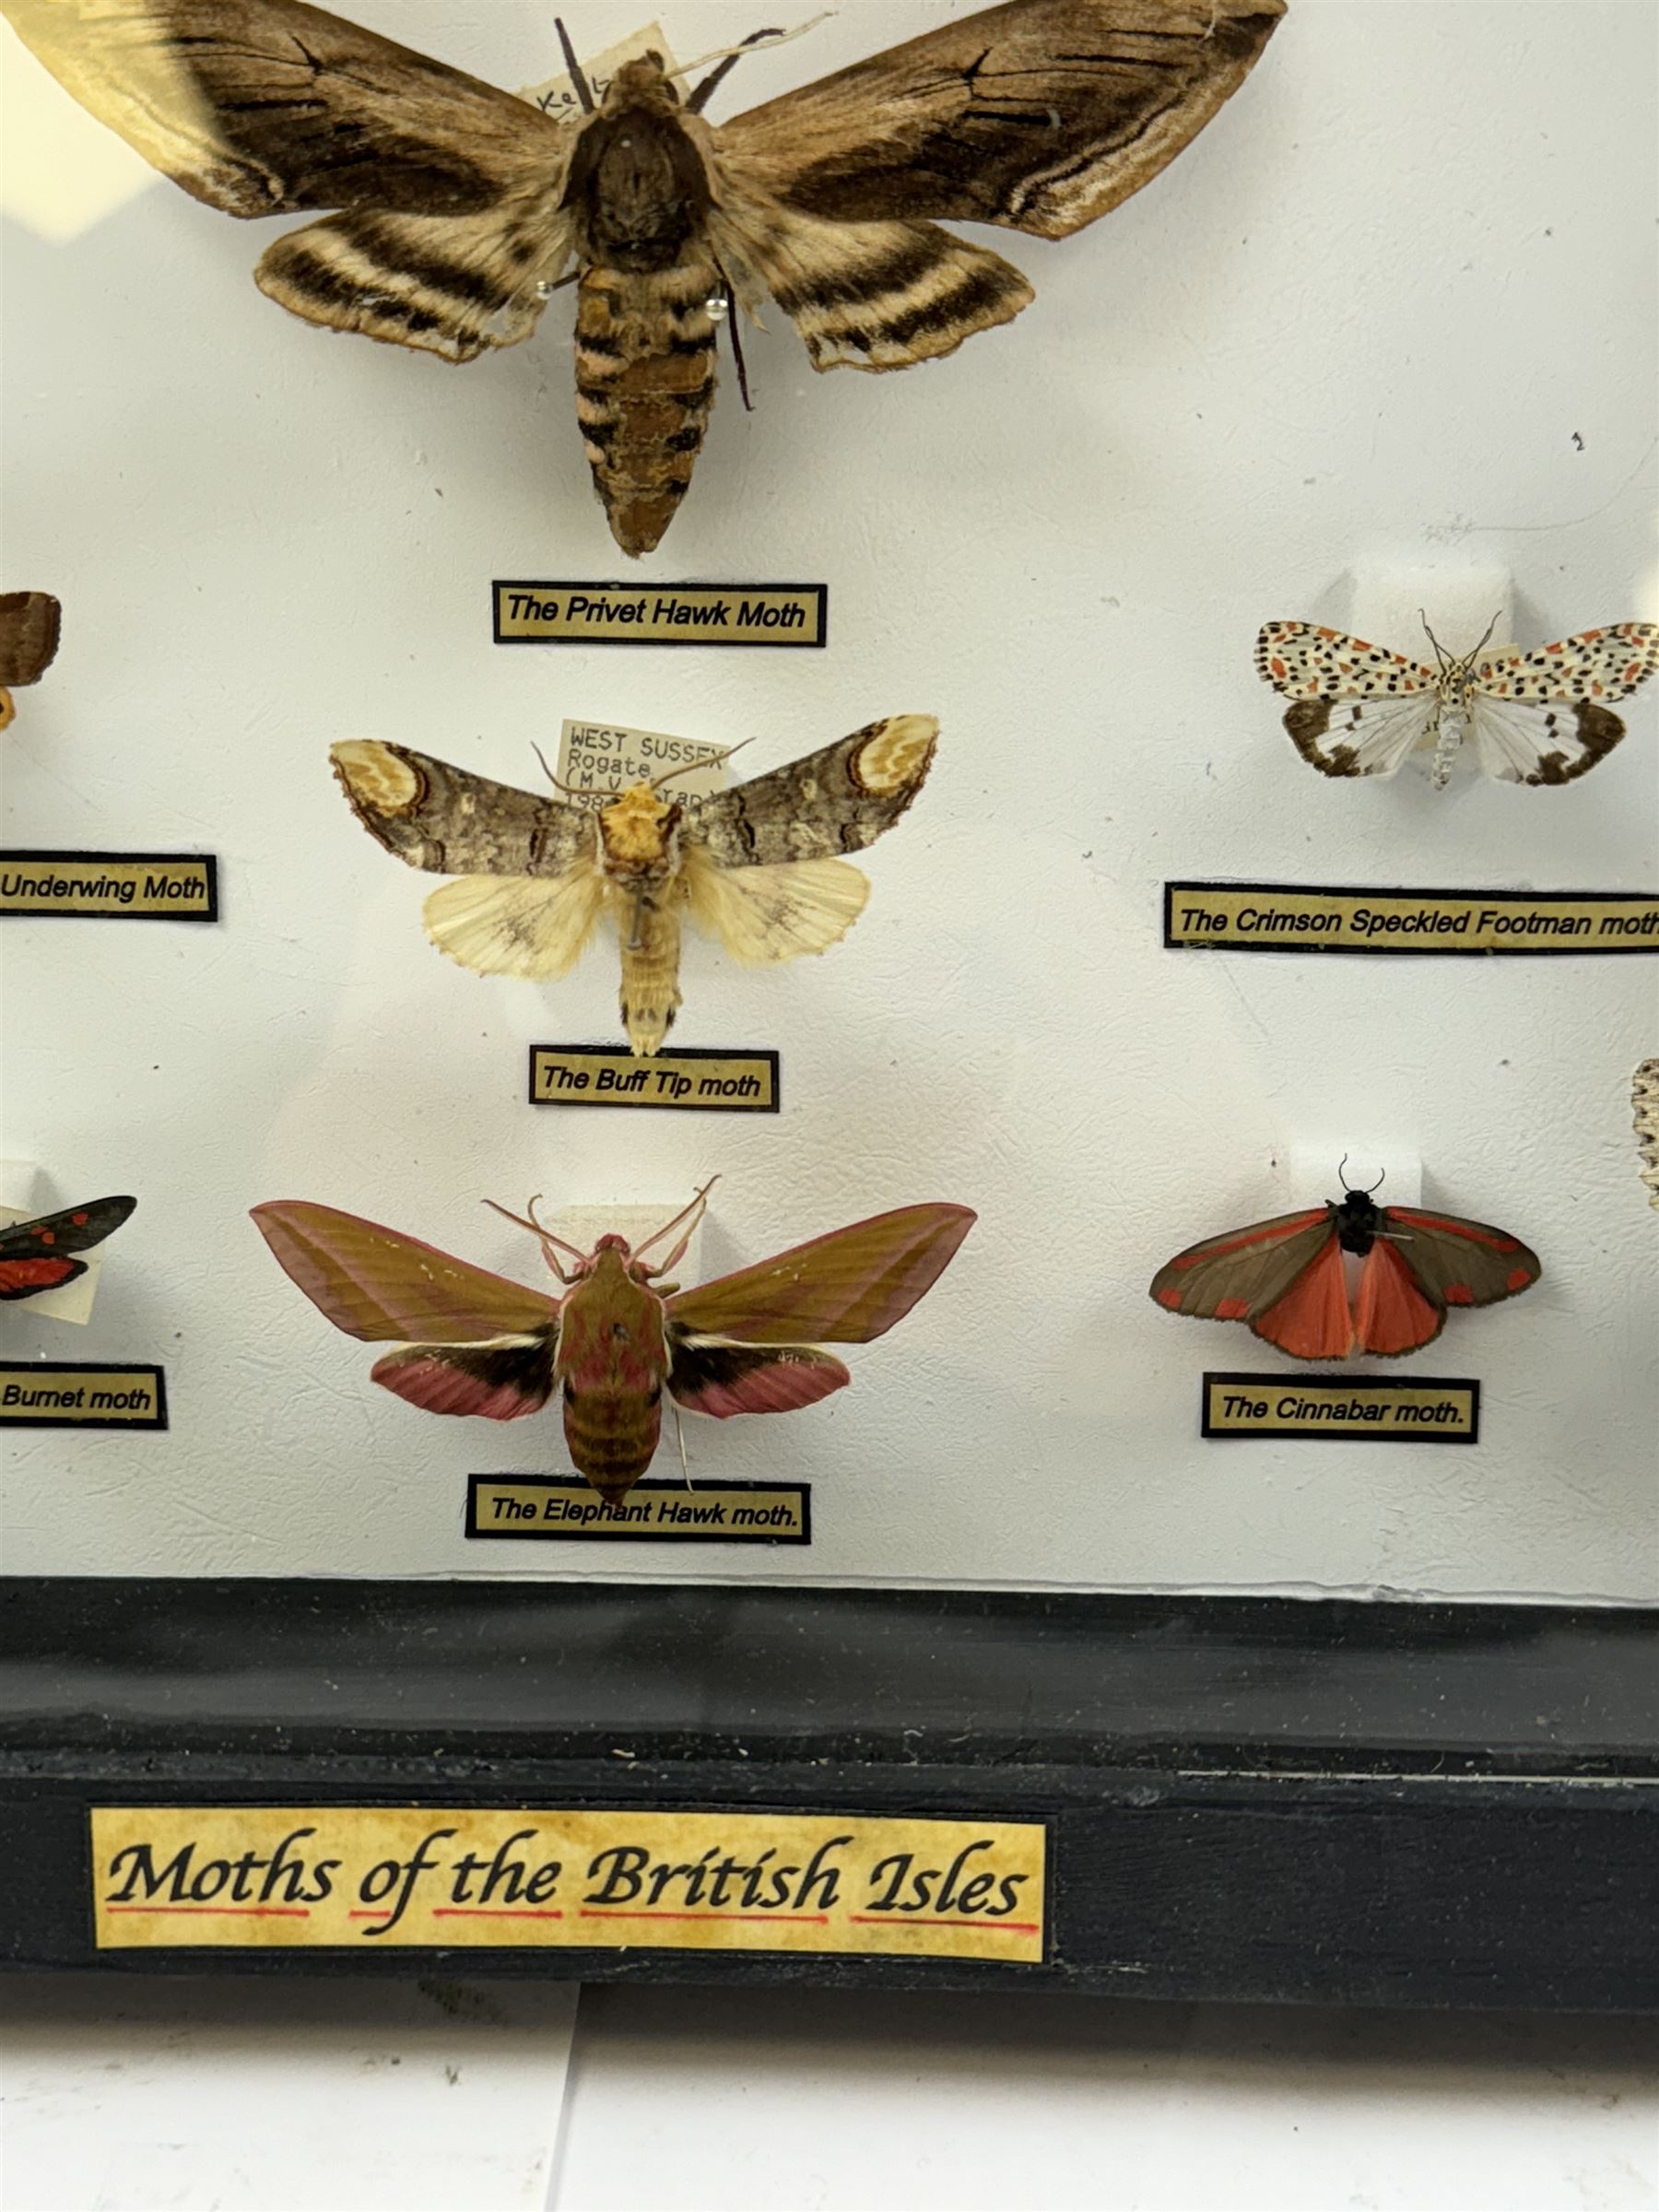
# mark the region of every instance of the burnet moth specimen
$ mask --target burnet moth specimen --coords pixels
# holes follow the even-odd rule
[[[686,1209],[636,1248],[611,1233],[587,1253],[550,1234],[534,1217],[507,1216],[534,1233],[564,1294],[555,1297],[479,1269],[402,1233],[328,1206],[293,1200],[263,1204],[252,1215],[280,1266],[337,1328],[364,1341],[398,1343],[371,1370],[373,1381],[427,1411],[512,1421],[540,1411],[558,1394],[571,1462],[613,1506],[648,1468],[659,1441],[664,1388],[677,1406],[717,1418],[806,1407],[850,1382],[849,1370],[818,1343],[865,1343],[887,1333],[926,1293],[952,1258],[977,1217],[960,1205],[922,1204],[871,1218],[689,1290],[667,1281],[707,1204],[707,1184]],[[655,1265],[646,1255],[664,1243],[671,1247]]]
[[[21,1300],[72,1282],[87,1272],[87,1264],[73,1255],[99,1245],[126,1221],[136,1206],[136,1199],[125,1195],[109,1197],[0,1229],[0,1301]]]

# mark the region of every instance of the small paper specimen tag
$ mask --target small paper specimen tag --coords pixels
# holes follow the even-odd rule
[[[529,1102],[539,1105],[616,1106],[725,1112],[775,1113],[781,1110],[780,1055],[772,1049],[747,1052],[689,1047],[641,1059],[623,1047],[548,1044],[531,1046]]]
[[[157,1366],[121,1366],[94,1363],[30,1363],[0,1367],[0,1424],[33,1428],[109,1428],[166,1430],[168,1425],[163,1369]]]
[[[645,1480],[636,1483],[618,1507],[607,1510],[587,1483],[572,1477],[482,1474],[469,1477],[465,1534],[470,1538],[548,1540],[570,1539],[678,1541],[807,1546],[810,1542],[810,1485],[716,1481],[688,1485],[678,1480]]]
[[[601,582],[515,580],[495,582],[493,636],[499,644],[561,643],[820,647],[826,643],[828,586],[820,584],[681,584],[653,587]]]
[[[1659,894],[1379,889],[1223,882],[1171,882],[1165,884],[1164,943],[1172,947],[1242,950],[1436,955],[1659,952]]]
[[[559,782],[571,788],[565,795],[590,796],[596,809],[611,794],[642,782],[649,783],[677,770],[667,789],[669,797],[711,795],[725,787],[730,776],[725,764],[729,747],[625,725],[568,719],[562,723],[557,771]]]
[[[1310,1438],[1420,1443],[1474,1443],[1478,1441],[1480,1387],[1477,1381],[1414,1377],[1408,1381],[1366,1376],[1352,1380],[1327,1376],[1286,1379],[1283,1375],[1209,1371],[1203,1376],[1201,1434],[1206,1438]]]
[[[595,54],[581,58],[581,67],[595,104],[602,104],[621,65],[653,52],[659,55],[683,103],[688,90],[659,24],[652,22]],[[518,96],[559,120],[579,119],[583,112],[572,80],[568,74],[552,76],[536,85],[522,88]]]
[[[128,853],[8,849],[0,852],[0,914],[95,917],[134,920],[214,922],[218,919],[217,862],[213,855]]]

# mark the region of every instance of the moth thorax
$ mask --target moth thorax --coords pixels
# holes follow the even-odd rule
[[[1331,1203],[1330,1212],[1342,1251],[1363,1256],[1370,1252],[1381,1220],[1380,1210],[1366,1192],[1347,1191],[1341,1204]]]
[[[601,112],[584,127],[572,158],[564,204],[577,214],[580,254],[594,264],[629,273],[655,273],[672,268],[682,259],[688,241],[702,228],[711,208],[711,193],[702,156],[677,112],[677,98],[658,60],[650,56],[620,69]]]
[[[601,811],[599,819],[605,874],[614,878],[665,878],[677,869],[679,806],[660,800],[646,783],[631,787]]]

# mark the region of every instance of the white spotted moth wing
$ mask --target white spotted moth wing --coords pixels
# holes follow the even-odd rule
[[[1470,698],[1470,736],[1480,766],[1495,778],[1535,785],[1556,785],[1575,780],[1600,761],[1623,736],[1625,725],[1606,702],[1628,697],[1659,667],[1659,625],[1626,622],[1588,631],[1533,652],[1498,659],[1475,673]]]
[[[1649,1191],[1651,1206],[1659,1210],[1659,1058],[1648,1058],[1636,1068],[1632,1083],[1632,1100],[1639,1153],[1643,1162],[1640,1176]]]
[[[1331,777],[1394,776],[1409,755],[1436,730],[1442,703],[1441,681],[1435,672],[1406,657],[1334,629],[1297,621],[1274,621],[1264,626],[1256,641],[1256,667],[1263,679],[1293,702],[1284,715],[1284,724],[1303,759]]]

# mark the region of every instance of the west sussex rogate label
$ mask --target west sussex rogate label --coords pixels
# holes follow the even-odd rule
[[[1478,1441],[1480,1385],[1476,1380],[1435,1378],[1320,1377],[1287,1379],[1283,1375],[1210,1371],[1203,1376],[1201,1434],[1210,1439],[1331,1437],[1398,1442],[1473,1444]]]
[[[497,581],[493,586],[493,636],[498,644],[579,643],[821,647],[826,643],[828,587],[822,584],[740,584],[690,583],[649,587],[600,582]]]
[[[585,1481],[570,1477],[504,1474],[469,1477],[465,1530],[467,1538],[550,1541],[567,1539],[808,1545],[811,1540],[809,1484],[653,1480],[637,1482],[617,1506],[607,1506]]]
[[[212,855],[126,853],[36,850],[0,850],[0,915],[96,917],[134,920],[214,922],[218,918],[217,861]]]
[[[780,1058],[777,1052],[692,1048],[659,1053],[643,1061],[623,1046],[534,1044],[530,1051],[529,1100],[535,1105],[614,1106],[770,1113],[780,1112]]]
[[[164,1430],[168,1427],[164,1371],[159,1366],[76,1362],[31,1363],[0,1367],[0,1425],[36,1428],[109,1428]]]
[[[1046,1828],[1041,1824],[736,1812],[508,1809],[97,1806],[90,1814],[93,1903],[98,1947],[642,1947],[918,1955],[1038,1963],[1044,1955]]]
[[[1659,952],[1659,894],[1382,889],[1207,882],[1166,882],[1163,940],[1169,947],[1429,955]]]

